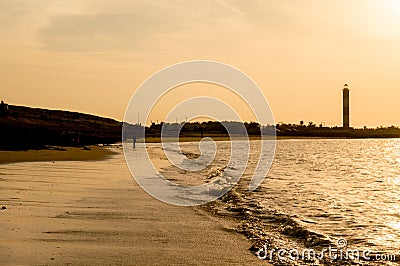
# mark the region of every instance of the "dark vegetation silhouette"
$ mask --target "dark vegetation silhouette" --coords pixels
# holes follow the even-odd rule
[[[74,112],[25,107],[21,106],[8,105],[6,110],[3,103],[0,108],[0,149],[9,150],[43,149],[46,145],[63,146],[81,146],[102,143],[114,143],[121,140],[121,129],[122,123],[112,119],[91,115]]]
[[[232,121],[217,122],[213,121],[184,123],[153,123],[148,127],[119,122],[113,119],[75,112],[42,109],[11,105],[1,102],[0,107],[0,149],[7,150],[42,149],[48,146],[82,146],[96,144],[109,144],[121,141],[123,126],[125,139],[138,139],[146,137],[160,137],[163,126],[166,133],[180,128],[179,137],[228,137],[228,132],[224,126],[228,125],[232,134],[239,135],[245,135],[244,128],[249,136],[271,135],[297,137],[326,137],[349,138],[400,138],[400,128],[395,126],[373,128],[359,128],[327,127],[322,124],[318,125],[312,122],[305,124],[303,120],[298,124],[291,124],[279,123],[275,125],[261,125],[255,122],[244,123]]]
[[[309,122],[306,126],[302,120],[299,124],[290,124],[280,123],[276,125],[276,130],[277,136],[284,136],[307,137],[326,137],[349,138],[396,138],[400,137],[400,128],[396,126],[383,127],[371,128],[363,127],[365,128],[345,128],[336,126],[332,127],[327,127],[322,124],[317,125],[313,122]]]
[[[161,127],[166,127],[177,128],[182,126],[180,136],[201,136],[205,137],[222,136],[229,136],[223,124],[231,123],[230,128],[234,128],[231,124],[237,124],[237,131],[233,130],[232,134],[244,134],[240,125],[244,125],[248,135],[251,136],[269,135],[299,137],[325,137],[348,138],[396,138],[400,137],[400,128],[395,126],[372,128],[346,128],[334,126],[335,127],[327,127],[322,124],[317,125],[313,122],[309,122],[306,126],[303,120],[298,123],[300,124],[293,124],[279,123],[275,125],[260,125],[259,123],[253,122],[241,124],[241,122],[226,121],[222,122],[208,121],[209,122],[177,123],[166,123],[162,122],[158,124],[152,123],[150,127],[146,128],[145,133],[146,137],[159,137],[161,132]]]

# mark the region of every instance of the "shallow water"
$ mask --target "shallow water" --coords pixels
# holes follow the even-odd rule
[[[329,236],[346,238],[349,244],[365,247],[372,247],[380,251],[389,250],[397,252],[400,248],[400,162],[400,142],[396,140],[301,140],[299,141],[278,141],[274,163],[263,185],[266,193],[257,193],[253,195],[266,206],[293,215],[297,215],[302,220],[307,222],[309,227]]]
[[[283,140],[277,141],[274,161],[269,173],[260,187],[254,192],[250,193],[243,188],[234,190],[237,194],[240,207],[254,212],[262,204],[266,210],[273,211],[280,214],[284,214],[306,228],[321,234],[334,241],[340,238],[345,238],[350,248],[369,249],[379,252],[390,252],[397,253],[400,249],[400,140],[394,139],[316,139],[306,140]],[[228,142],[218,142],[218,151],[220,155],[216,157],[214,164],[222,168],[227,161],[230,151],[230,146]],[[245,175],[248,180],[258,161],[256,148],[260,145],[260,141],[251,141],[252,152]],[[183,143],[180,148],[185,151],[198,152],[197,143]],[[263,215],[258,215],[259,220],[263,223]]]
[[[397,253],[400,249],[400,139],[368,139],[364,140],[342,139],[322,139],[302,140],[277,140],[273,165],[261,186],[254,192],[247,191],[248,182],[258,161],[258,148],[261,141],[250,141],[251,152],[246,171],[243,178],[230,194],[218,201],[220,205],[211,205],[218,211],[234,216],[240,214],[240,218],[245,222],[243,231],[250,232],[263,236],[272,236],[278,238],[282,228],[290,222],[294,222],[329,239],[345,238],[351,248],[368,249],[385,252]],[[41,176],[45,175],[57,179],[69,179],[72,187],[80,181],[80,175],[89,175],[96,179],[111,179],[123,170],[126,172],[122,149],[114,149],[121,151],[110,160],[98,163],[89,168],[87,162],[64,162],[62,168],[56,167],[50,162],[1,165],[1,175],[12,175],[14,180],[26,175],[33,176],[33,181],[27,185],[34,187],[39,186],[47,191],[57,191],[56,182],[51,184],[41,183]],[[213,163],[199,172],[189,172],[167,167],[167,178],[173,177],[175,182],[184,184],[186,179],[193,183],[193,179],[205,184],[215,177],[228,175],[224,168],[228,163],[231,150],[229,142],[217,142],[218,151]],[[181,143],[181,150],[195,158],[199,152],[198,143]],[[30,190],[18,191],[18,198],[32,197]],[[161,150],[160,144],[149,144],[149,150]],[[39,200],[51,202],[51,196]],[[286,243],[277,242],[282,245]]]

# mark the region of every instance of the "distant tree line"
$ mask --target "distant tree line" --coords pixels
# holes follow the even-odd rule
[[[400,137],[400,128],[395,126],[372,128],[345,128],[336,126],[332,127],[328,127],[321,124],[318,125],[313,122],[308,122],[307,124],[302,121],[298,124],[287,123],[279,123],[275,125],[262,125],[256,122],[248,122],[224,121],[220,122],[216,121],[209,121],[207,122],[193,122],[171,123],[162,122],[160,123],[153,123],[148,127],[142,127],[141,135],[148,137],[160,137],[162,129],[167,136],[169,132],[179,131],[179,136],[228,136],[228,127],[231,134],[242,135],[246,134],[250,136],[271,135],[301,137],[333,137],[356,138],[396,138]],[[136,132],[141,132],[137,128]]]
[[[279,123],[275,125],[261,125],[256,122],[218,121],[178,123],[153,123],[149,126],[135,125],[110,119],[82,113],[56,110],[51,110],[10,105],[0,102],[0,149],[23,149],[42,148],[46,145],[73,146],[80,146],[94,144],[107,144],[120,142],[121,138],[126,139],[149,137],[160,137],[162,132],[168,134],[174,134],[178,132],[179,136],[211,137],[216,136],[228,136],[228,129],[230,134],[255,136],[268,135],[304,137],[332,137],[355,138],[400,138],[400,128],[396,126],[372,128],[357,128],[327,127],[322,124],[317,125],[313,122],[294,124]]]
[[[307,125],[302,121],[298,124],[294,124],[278,123],[276,126],[276,130],[277,136],[289,136],[312,137],[334,137],[357,138],[396,138],[400,137],[400,128],[395,126],[371,128],[363,127],[365,128],[345,128],[336,126],[332,127],[327,127],[322,124],[317,125],[311,121]]]
[[[150,126],[145,128],[145,135],[153,137],[160,136],[162,129],[164,134],[168,135],[169,131],[171,134],[177,130],[179,130],[179,136],[228,136],[229,134],[254,136],[256,135],[260,136],[262,134],[274,134],[275,130],[275,126],[262,126],[258,123],[254,122],[245,122],[245,123],[233,121],[224,121],[220,122],[216,121],[209,121],[205,122],[192,122],[172,123],[168,123],[162,122],[157,124],[153,122]]]

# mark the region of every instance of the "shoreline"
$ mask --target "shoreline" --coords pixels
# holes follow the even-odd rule
[[[5,150],[0,149],[0,164],[24,162],[47,161],[95,161],[107,159],[110,156],[116,153],[106,148],[117,144],[119,143],[103,145],[92,145],[79,147],[61,146],[51,146],[37,149]],[[266,137],[262,138],[259,136],[249,136],[249,141],[272,140],[278,141],[293,140],[313,140],[336,139],[364,139],[362,138],[336,137],[320,137],[298,136],[286,136]],[[205,136],[202,138],[210,138],[214,141],[226,141],[246,140],[246,137],[238,137],[236,136],[234,140],[231,140],[229,136]],[[146,141],[144,138],[137,139],[137,143],[161,143],[161,137],[146,137]],[[187,136],[183,137],[180,137],[179,142],[198,142],[203,139],[199,136]],[[174,142],[176,138],[164,138],[164,142]],[[374,139],[383,139],[381,138],[371,138]],[[393,140],[398,138],[389,138]],[[128,139],[128,143],[132,141]]]
[[[301,139],[299,140],[308,139],[359,139],[359,138],[337,137],[318,137],[310,136],[312,137],[306,136],[279,136],[273,137],[269,136],[265,136],[262,138],[259,136],[249,136],[248,140],[278,140],[276,141],[283,140],[292,140]],[[161,138],[159,137],[146,137],[146,140],[143,138],[137,140],[137,143],[144,143],[145,140],[146,142],[147,143],[161,143]],[[183,136],[185,137],[180,137],[179,141],[182,142],[197,142],[203,139],[199,136]],[[231,141],[230,137],[228,136],[205,136],[202,138],[210,138],[214,140],[215,141]],[[171,141],[175,141],[175,139],[171,138],[164,138],[165,142]],[[246,138],[244,137],[235,137],[237,138],[236,139],[232,141],[239,140],[246,140]]]
[[[20,151],[0,151],[0,164],[14,163],[25,162],[54,161],[97,161],[106,159],[115,154],[117,154],[113,151],[102,147],[95,146],[82,147],[81,148],[73,147],[53,147],[53,149],[28,150]]]
[[[244,236],[230,230],[230,221],[213,216],[200,208],[169,205],[150,196],[134,181],[127,168],[120,150],[116,150],[116,156],[112,156],[107,160],[89,162],[85,161],[73,162],[69,161],[59,162],[55,164],[38,162],[2,165],[0,205],[7,208],[0,211],[2,227],[2,241],[0,245],[0,265],[22,265],[33,264],[48,265],[71,264],[75,265],[102,264],[155,265],[174,265],[178,264],[193,265],[271,265],[265,261],[261,261],[249,251],[250,244]],[[85,150],[78,149],[79,154]],[[156,164],[163,163],[160,159]]]

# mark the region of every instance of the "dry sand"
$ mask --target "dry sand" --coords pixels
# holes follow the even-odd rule
[[[268,265],[267,261],[260,261],[247,250],[251,244],[243,236],[228,230],[229,222],[213,217],[196,207],[177,207],[159,201],[146,194],[136,183],[130,175],[120,153],[104,161],[88,162],[87,167],[95,168],[96,164],[110,164],[116,171],[98,172],[92,175],[75,175],[72,168],[71,178],[58,177],[54,175],[50,178],[45,171],[39,176],[2,174],[7,167],[22,168],[39,167],[45,164],[56,172],[59,165],[74,166],[75,162],[41,162],[0,165],[0,207],[5,206],[6,210],[0,210],[0,265],[116,265],[231,265]],[[8,158],[21,157],[21,152],[7,152]],[[74,158],[84,158],[84,150],[77,150]],[[26,152],[26,160],[37,158],[29,155],[36,152]]]

